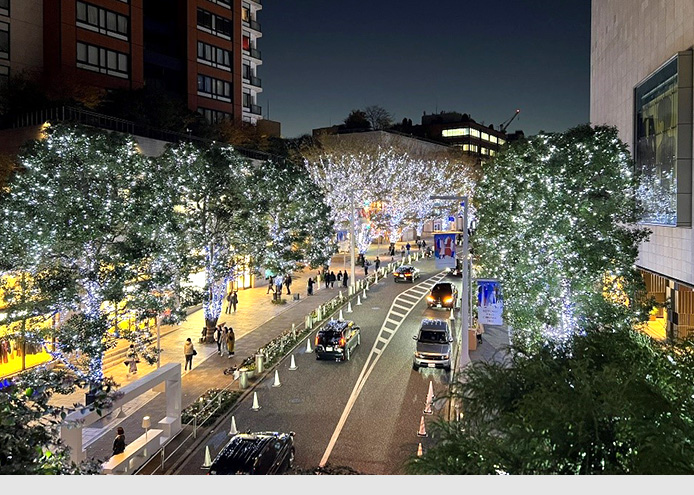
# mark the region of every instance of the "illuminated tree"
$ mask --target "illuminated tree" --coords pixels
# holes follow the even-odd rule
[[[169,147],[160,158],[163,170],[168,170],[176,192],[176,204],[173,209],[180,217],[182,233],[193,264],[205,274],[203,308],[209,341],[213,338],[214,329],[221,313],[228,282],[234,279],[239,260],[244,256],[259,257],[266,241],[265,228],[262,219],[267,206],[263,201],[263,192],[258,190],[257,173],[248,161],[228,146],[209,146],[201,149],[187,142]]]
[[[31,308],[26,308],[27,315],[36,318],[50,318],[59,313],[65,318],[56,329],[41,330],[36,327],[27,329],[18,337],[40,346],[53,337],[57,342],[47,350],[68,369],[86,379],[95,387],[103,381],[102,356],[113,340],[108,334],[109,318],[104,308],[108,302],[122,299],[149,247],[138,242],[144,213],[158,206],[157,198],[138,194],[146,188],[148,164],[132,140],[121,135],[94,131],[87,128],[61,125],[47,128],[44,139],[30,143],[18,159],[23,171],[15,175],[7,195],[2,198],[1,227],[7,248],[3,253],[3,266],[30,277],[32,290],[38,292],[30,297]]]
[[[483,165],[483,174],[475,194],[480,222],[472,244],[481,261],[480,276],[498,278],[504,288],[505,321],[513,326],[516,337],[543,340],[543,334],[552,333],[563,335],[576,329],[581,321],[601,318],[594,310],[605,297],[622,300],[610,314],[618,312],[625,318],[634,320],[641,316],[639,292],[642,280],[634,268],[639,243],[648,236],[645,230],[634,226],[640,214],[634,195],[636,184],[627,148],[618,138],[615,128],[585,126],[569,130],[565,134],[541,135],[510,147]]]

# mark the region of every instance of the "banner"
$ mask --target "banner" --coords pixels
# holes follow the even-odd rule
[[[456,245],[455,241],[456,237],[456,233],[435,233],[434,236],[436,269],[450,268],[456,268]]]
[[[482,324],[497,325],[503,325],[503,301],[500,283],[498,280],[488,279],[477,279],[478,322]]]

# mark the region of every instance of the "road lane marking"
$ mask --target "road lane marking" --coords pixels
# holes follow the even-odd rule
[[[378,336],[372,347],[351,394],[319,464],[320,467],[324,467],[328,460],[345,424],[350,413],[368,378],[375,367],[381,355],[385,350],[405,318],[404,317],[400,323],[396,323],[396,329],[390,330],[385,326],[389,323],[394,323],[386,317]],[[408,293],[412,288],[397,295],[389,310],[389,315],[398,300],[403,296],[415,297]],[[410,302],[401,300],[400,302],[409,303],[410,305],[405,317],[416,307],[418,302],[424,297],[424,294],[415,301]],[[445,271],[433,276],[429,280],[437,279],[434,284],[443,278]],[[386,338],[382,336],[384,329],[392,334]],[[384,347],[380,349],[377,347],[380,343],[384,343]]]

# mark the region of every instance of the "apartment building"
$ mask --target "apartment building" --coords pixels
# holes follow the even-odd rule
[[[693,77],[694,67],[694,2],[687,0],[603,0],[592,2],[590,117],[593,124],[616,125],[621,139],[630,146],[636,169],[642,179],[638,197],[645,203],[646,212],[642,221],[652,232],[650,240],[641,244],[637,264],[645,279],[648,291],[660,302],[668,302],[667,308],[656,314],[656,319],[663,321],[664,337],[678,339],[690,336],[694,330],[694,233],[692,229],[692,177],[694,93]]]
[[[0,82],[7,81],[11,73],[32,69],[41,71],[49,81],[74,81],[84,85],[108,89],[120,88],[137,89],[145,86],[166,89],[186,101],[189,108],[202,114],[211,122],[227,119],[255,124],[262,116],[257,96],[263,91],[257,70],[263,62],[257,46],[262,34],[257,18],[262,7],[261,0],[0,0]]]

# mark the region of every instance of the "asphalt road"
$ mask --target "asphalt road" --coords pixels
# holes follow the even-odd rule
[[[290,355],[276,367],[280,386],[275,386],[275,374],[271,374],[254,389],[260,409],[252,410],[254,395],[250,395],[236,406],[224,423],[225,427],[211,434],[199,449],[188,458],[176,474],[203,474],[205,447],[209,447],[212,459],[228,440],[232,414],[239,431],[295,431],[296,467],[310,468],[326,464],[348,466],[364,474],[404,474],[403,466],[407,459],[416,454],[419,442],[425,450],[432,439],[420,436],[421,417],[425,417],[425,428],[438,416],[446,413],[444,401],[434,403],[432,415],[423,415],[430,382],[436,395],[444,394],[451,376],[442,369],[411,369],[418,325],[424,317],[448,319],[451,311],[427,309],[424,297],[434,283],[440,279],[456,281],[460,289],[460,279],[446,277],[435,268],[433,259],[415,263],[421,269],[421,277],[413,283],[394,283],[392,275],[371,286],[361,305],[352,304],[353,313],[343,312],[345,318],[354,320],[361,328],[361,344],[353,353],[349,362],[317,360],[315,354],[306,352],[306,342],[297,347],[294,357],[298,369],[290,371]],[[315,332],[310,335],[313,348]]]

